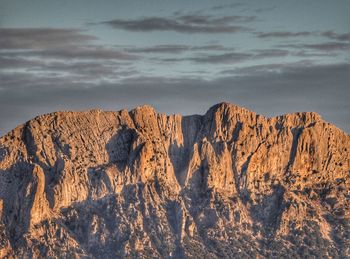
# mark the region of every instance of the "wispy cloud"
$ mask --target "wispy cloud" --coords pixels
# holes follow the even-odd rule
[[[97,40],[98,38],[94,36],[86,34],[83,34],[81,30],[73,29],[60,29],[38,28],[0,28],[0,54],[3,58],[12,56],[29,57],[40,57],[66,59],[106,59],[133,60],[138,57],[117,50],[112,48],[107,48],[97,44],[92,44],[91,40]]]
[[[148,31],[172,31],[182,33],[231,33],[247,31],[250,29],[239,24],[242,23],[247,23],[255,20],[256,16],[239,16],[235,15],[233,16],[215,17],[208,15],[184,15],[180,16],[176,16],[172,18],[160,17],[148,17],[136,19],[116,19],[103,22],[100,24],[107,24],[113,28],[131,31],[147,32]]]
[[[269,58],[276,58],[288,56],[290,53],[290,51],[282,49],[256,49],[258,50],[253,50],[242,52],[236,52],[232,51],[228,52],[225,52],[221,54],[213,53],[204,53],[194,54],[193,56],[170,58],[157,59],[164,62],[180,62],[187,61],[199,64],[235,64],[244,62],[249,60]]]
[[[119,77],[128,76],[132,71],[129,63],[140,58],[136,55],[112,48],[108,48],[93,41],[98,37],[83,34],[81,30],[73,29],[24,28],[0,28],[0,67],[2,70],[0,74],[1,88],[7,88],[19,85],[24,87],[34,82],[41,86],[45,82],[52,82],[58,80],[61,82],[84,82],[114,79]]]
[[[161,54],[165,53],[172,54],[177,54],[188,51],[224,51],[233,50],[233,48],[229,48],[219,44],[203,45],[196,46],[186,45],[175,44],[172,44],[168,45],[158,45],[147,47],[129,47],[124,49],[125,51],[133,53],[157,53]]]
[[[231,3],[233,4],[228,4],[216,5],[211,8],[211,10],[215,11],[220,10],[231,8],[237,8],[246,6],[245,3]]]
[[[254,10],[256,13],[261,13],[271,11],[276,9],[278,7],[276,6],[269,6],[271,7],[266,7],[258,8]]]
[[[76,29],[35,28],[0,28],[0,49],[31,49],[54,48],[59,47],[63,45],[69,45],[80,44],[83,42],[89,42],[93,40],[97,40],[97,37],[90,35],[84,33],[84,31]]]
[[[315,33],[314,32],[304,31],[298,32],[280,31],[275,31],[271,32],[260,32],[256,33],[257,37],[262,38],[284,38],[297,37],[301,37],[315,35]]]
[[[321,32],[313,31],[302,31],[298,32],[282,31],[272,31],[270,32],[256,32],[255,35],[259,38],[288,38],[297,37],[314,36],[318,36],[325,37],[332,40],[343,41],[350,41],[350,33],[338,33],[334,31],[325,31]]]
[[[62,46],[55,49],[50,49],[36,50],[18,53],[10,52],[6,55],[13,55],[19,54],[23,56],[41,57],[71,60],[74,59],[85,59],[116,60],[133,60],[138,59],[138,57],[115,49],[102,47],[103,46]]]
[[[283,47],[298,49],[308,49],[322,51],[327,51],[325,52],[334,51],[339,51],[350,50],[350,43],[340,42],[322,42],[324,43],[305,44],[282,44],[278,46]]]
[[[252,57],[252,55],[248,53],[244,53],[230,52],[231,53],[217,54],[203,55],[195,57],[194,57],[187,59],[198,63],[209,63],[213,64],[224,63],[228,64],[231,63],[236,63],[244,61]]]
[[[344,33],[344,34],[333,32],[335,31],[328,31],[321,33],[322,36],[327,37],[334,40],[343,41],[350,41],[350,33]]]
[[[201,55],[196,57],[188,58],[188,60],[198,63],[226,64],[243,62],[248,60],[257,59],[270,58],[279,57],[283,57],[289,55],[289,51],[280,49],[259,49],[261,50],[256,50],[244,52],[229,52],[222,54],[213,54]]]
[[[255,54],[252,56],[255,58],[267,58],[280,57],[284,57],[290,54],[291,53],[287,50],[279,49],[257,49],[259,50],[255,50]]]

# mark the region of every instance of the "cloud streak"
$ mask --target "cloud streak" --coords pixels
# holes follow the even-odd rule
[[[172,54],[177,54],[190,51],[224,51],[233,50],[233,48],[228,48],[218,44],[214,45],[215,44],[209,45],[196,46],[186,45],[175,44],[172,44],[168,45],[158,45],[147,47],[131,47],[123,49],[127,52],[133,53],[158,54],[165,54],[163,53]]]
[[[189,58],[187,59],[194,62],[199,63],[224,64],[236,63],[241,62],[247,60],[252,57],[252,55],[247,53],[229,52],[231,53],[217,54],[203,55],[195,57]]]
[[[276,58],[288,56],[290,53],[290,51],[281,49],[257,49],[259,50],[254,50],[243,52],[227,52],[220,54],[205,54],[203,53],[188,57],[178,58],[164,58],[160,61],[169,62],[174,62],[189,61],[194,63],[203,64],[232,64],[241,63],[245,61],[252,60],[262,59],[267,58]]]
[[[333,40],[344,41],[350,41],[350,33],[348,33],[340,34],[333,31],[327,31],[320,34],[323,36],[329,38]]]
[[[211,8],[211,10],[215,11],[220,10],[231,8],[236,8],[243,7],[246,5],[243,3],[233,3],[231,4],[226,4],[220,5],[216,5]]]
[[[110,48],[106,48],[100,45],[92,44],[92,40],[97,40],[98,38],[94,36],[82,33],[82,30],[74,29],[24,28],[0,28],[0,55],[5,62],[5,58],[9,59],[11,57],[31,58],[35,57],[46,58],[71,59],[80,59],[131,60],[137,59],[139,57]],[[11,63],[8,59],[6,63]]]
[[[80,44],[83,42],[89,42],[97,39],[97,37],[90,35],[84,33],[84,31],[76,29],[65,29],[43,28],[0,28],[0,49],[4,50],[7,49],[33,49],[54,48],[59,47],[62,45],[69,45]]]
[[[340,42],[322,42],[324,43],[306,44],[282,44],[278,46],[282,47],[296,49],[308,49],[321,51],[326,52],[328,52],[333,51],[331,52],[341,51],[350,50],[350,43]]]
[[[315,33],[314,32],[304,31],[298,32],[280,31],[275,31],[271,32],[262,32],[256,33],[257,37],[260,38],[283,38],[298,37],[302,37],[315,35]]]
[[[95,59],[104,60],[135,60],[139,58],[139,57],[120,51],[114,49],[110,49],[99,46],[61,46],[60,48],[50,49],[36,50],[18,53],[7,53],[7,55],[14,55],[19,54],[23,56],[49,58],[64,59],[68,60],[77,59]]]
[[[350,33],[339,33],[332,31],[325,31],[321,32],[311,31],[302,31],[298,32],[282,31],[273,31],[271,32],[255,32],[255,35],[259,38],[287,38],[298,37],[315,36],[319,36],[327,38],[331,40],[342,41],[350,41]]]
[[[237,24],[246,23],[256,20],[256,16],[240,16],[236,15],[232,16],[216,17],[208,15],[185,15],[181,16],[176,16],[172,18],[162,17],[148,17],[136,19],[115,19],[99,23],[111,26],[112,28],[138,32],[161,31],[171,31],[181,33],[206,33],[211,34],[230,33],[245,32],[251,29]]]
[[[116,80],[134,74],[135,72],[130,63],[141,58],[137,55],[118,50],[115,48],[109,48],[96,44],[97,37],[82,33],[82,30],[72,29],[22,28],[0,28],[0,67],[2,70],[0,74],[0,90],[8,89],[12,87],[20,87],[27,88],[34,84],[41,86],[53,84],[58,81],[70,85],[74,82],[84,83],[87,85],[105,80]]]

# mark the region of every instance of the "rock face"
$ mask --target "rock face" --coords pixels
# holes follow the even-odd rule
[[[325,121],[316,113],[295,113],[269,119],[232,104],[222,103],[212,107],[205,115],[184,116],[159,114],[151,106],[141,106],[131,111],[107,112],[96,110],[84,112],[59,112],[37,117],[0,138],[0,257],[15,257],[184,258],[230,258],[281,257],[288,258],[309,257],[350,257],[350,136]]]

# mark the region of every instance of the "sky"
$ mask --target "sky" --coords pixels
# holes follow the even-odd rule
[[[124,1],[62,0],[58,1],[46,0],[21,1],[17,0],[0,0],[0,136],[21,124],[38,115],[55,111],[96,109],[111,110],[130,109],[141,104],[151,104],[161,113],[203,114],[213,105],[221,101],[231,102],[269,117],[299,111],[316,111],[325,119],[350,134],[350,0],[296,0],[292,1],[270,0],[229,1],[221,0],[134,0]]]

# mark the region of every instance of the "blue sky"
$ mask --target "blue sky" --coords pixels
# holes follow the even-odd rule
[[[275,1],[271,0],[257,1],[176,1],[164,0],[130,1],[94,1],[90,0],[72,1],[34,1],[0,0],[0,136],[17,125],[39,114],[60,110],[81,110],[95,108],[118,110],[148,103],[161,112],[190,114],[203,113],[212,105],[221,101],[229,101],[246,107],[266,116],[272,116],[297,111],[316,111],[325,119],[350,133],[350,15],[350,2],[346,0],[327,1],[321,0]]]

